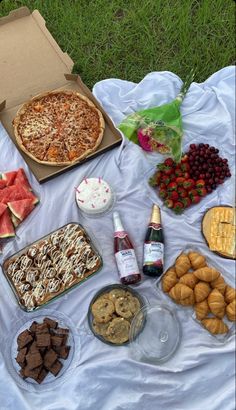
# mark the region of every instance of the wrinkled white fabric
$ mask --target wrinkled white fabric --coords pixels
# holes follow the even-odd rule
[[[123,222],[133,240],[140,266],[142,262],[142,246],[153,201],[160,203],[154,191],[148,187],[147,179],[154,169],[156,161],[155,156],[145,154],[138,146],[126,141],[121,146],[40,186],[31,174],[31,183],[41,199],[39,207],[18,229],[16,239],[8,243],[4,250],[3,258],[15,252],[24,246],[70,221],[78,221],[93,234],[102,253],[104,264],[102,271],[76,289],[49,305],[48,309],[60,311],[69,316],[76,326],[81,338],[81,352],[79,361],[73,364],[72,369],[63,385],[51,391],[32,393],[18,387],[7,369],[6,345],[10,343],[14,334],[16,320],[22,316],[22,311],[18,306],[1,271],[0,283],[0,410],[158,410],[233,410],[235,406],[235,341],[233,336],[224,345],[212,337],[191,318],[191,310],[176,306],[157,290],[153,279],[145,278],[137,290],[148,298],[151,303],[164,301],[175,310],[181,324],[182,336],[180,347],[173,358],[161,365],[151,365],[134,361],[130,356],[128,347],[112,347],[104,344],[91,335],[87,326],[86,316],[89,303],[94,293],[105,285],[119,281],[113,253],[113,237],[112,212],[96,219],[82,216],[76,206],[74,188],[84,177],[100,176],[111,184],[116,194],[115,210],[120,211]],[[207,142],[219,148],[221,154],[229,159],[231,170],[234,174],[235,82],[235,67],[226,67],[213,75],[201,85],[193,82],[181,108],[183,117],[184,137],[183,148],[187,147],[191,142]],[[94,86],[93,92],[116,124],[131,112],[171,101],[179,91],[182,82],[177,76],[169,72],[155,72],[146,76],[139,84],[115,79],[104,80]],[[165,267],[169,266],[180,251],[188,244],[197,247],[221,268],[227,281],[233,286],[235,279],[234,262],[215,255],[208,250],[200,231],[201,218],[206,208],[220,203],[232,205],[234,201],[234,176],[203,201],[181,216],[175,216],[163,208],[162,217],[165,239]],[[25,163],[2,127],[0,125],[0,171],[12,170],[22,166],[29,172]]]

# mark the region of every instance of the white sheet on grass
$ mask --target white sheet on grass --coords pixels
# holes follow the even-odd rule
[[[139,147],[126,141],[119,147],[47,183],[40,186],[31,174],[31,182],[41,198],[41,206],[18,230],[18,237],[4,248],[5,257],[69,221],[78,221],[87,227],[88,231],[93,233],[102,252],[104,263],[102,271],[75,290],[48,306],[49,309],[63,312],[71,318],[81,335],[81,351],[80,360],[72,364],[74,368],[63,385],[52,391],[33,393],[20,389],[9,375],[6,364],[6,345],[11,343],[16,321],[24,315],[17,305],[2,274],[0,280],[0,410],[155,410],[159,409],[174,410],[231,410],[235,408],[235,361],[234,354],[235,342],[233,337],[224,346],[215,340],[191,318],[190,310],[175,306],[160,293],[156,292],[153,280],[146,278],[137,289],[153,303],[164,301],[175,309],[182,326],[182,341],[176,355],[169,361],[159,366],[135,362],[129,355],[129,347],[109,347],[87,332],[86,316],[89,303],[94,293],[104,285],[119,282],[113,254],[113,230],[111,213],[99,218],[88,218],[79,214],[74,198],[74,188],[84,177],[100,176],[111,184],[116,194],[115,209],[120,211],[124,223],[135,245],[140,266],[142,262],[142,245],[152,203],[158,200],[155,193],[148,187],[147,179],[155,166],[156,159],[143,153]],[[235,67],[226,67],[213,75],[202,84],[193,83],[182,106],[185,148],[192,142],[207,142],[219,148],[222,155],[229,159],[231,170],[234,170],[235,91]],[[139,84],[115,79],[104,80],[94,86],[93,92],[116,124],[126,115],[134,111],[169,102],[177,95],[182,83],[179,77],[169,72],[154,72],[146,76]],[[235,280],[234,263],[210,253],[200,233],[201,218],[206,208],[221,203],[232,205],[234,201],[234,176],[209,197],[182,216],[175,216],[163,209],[162,216],[166,244],[165,253],[165,267],[169,265],[185,245],[196,246],[213,261],[221,267],[228,282],[233,285]],[[0,125],[0,170],[11,170],[22,166],[29,172],[21,156]]]

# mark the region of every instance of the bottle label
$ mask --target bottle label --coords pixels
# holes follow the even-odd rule
[[[164,246],[163,244],[164,243],[151,241],[152,242],[145,243],[144,246],[144,265],[148,265],[163,266],[163,262]]]
[[[125,238],[127,235],[128,234],[124,231],[117,231],[114,233],[114,237],[117,238]]]
[[[119,273],[121,278],[125,277],[130,275],[139,274],[139,270],[134,250],[132,249],[125,249],[127,250],[122,250],[116,253],[115,254],[116,261]]]

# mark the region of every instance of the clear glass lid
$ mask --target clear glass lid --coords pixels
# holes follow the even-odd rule
[[[136,359],[141,361],[153,363],[161,363],[167,361],[175,352],[180,342],[181,332],[179,322],[174,312],[166,305],[160,305],[150,306],[146,305],[137,313],[132,321],[130,329],[130,346],[131,356]]]

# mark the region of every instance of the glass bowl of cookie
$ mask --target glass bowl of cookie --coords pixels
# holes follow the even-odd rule
[[[131,323],[136,314],[145,306],[146,302],[145,300],[138,292],[127,286],[116,284],[112,284],[101,289],[95,294],[90,303],[88,311],[88,324],[93,334],[100,340],[109,345],[116,346],[127,345],[130,341],[130,333]],[[143,330],[141,325],[139,331]]]

